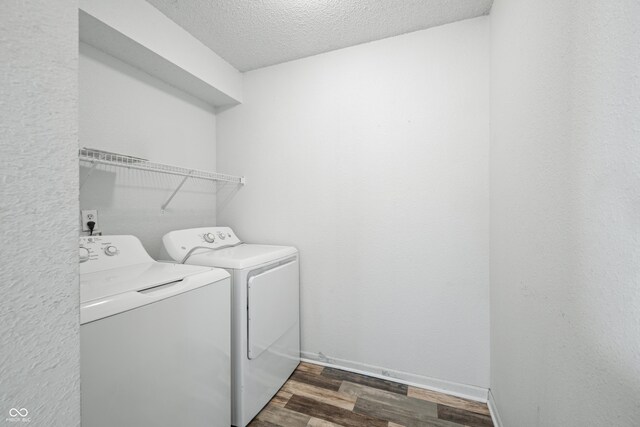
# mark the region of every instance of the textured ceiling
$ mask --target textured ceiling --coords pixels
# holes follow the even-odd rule
[[[487,14],[494,0],[256,0],[147,0],[154,6],[242,72],[358,44]]]

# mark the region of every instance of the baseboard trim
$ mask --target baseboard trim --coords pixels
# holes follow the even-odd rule
[[[488,389],[476,386],[441,380],[425,376],[398,371],[356,362],[328,357],[323,354],[316,354],[308,352],[302,352],[302,361],[312,363],[378,378],[446,394],[483,403],[487,403],[488,397]]]
[[[495,399],[490,389],[488,392],[488,400],[487,404],[493,421],[494,427],[503,427],[503,425],[496,406]]]

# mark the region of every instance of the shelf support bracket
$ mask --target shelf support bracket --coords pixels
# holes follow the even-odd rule
[[[175,196],[190,177],[193,172],[193,170],[192,170],[184,177],[180,183],[167,200],[161,207],[162,212],[164,213],[167,207]]]
[[[97,165],[97,162],[93,161],[92,161],[89,169],[84,177],[81,182],[79,188],[81,189],[88,180],[91,175],[95,169]]]

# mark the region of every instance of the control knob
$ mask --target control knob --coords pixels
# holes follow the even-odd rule
[[[107,246],[104,250],[104,251],[107,256],[112,256],[117,255],[118,251],[116,247],[114,246]]]
[[[223,234],[225,233],[219,232],[218,233],[218,237],[222,240],[223,240],[227,237]]]
[[[90,253],[88,249],[84,247],[79,247],[79,262],[81,263],[85,262],[89,260]]]
[[[215,235],[213,233],[209,232],[210,233],[205,233],[203,236],[205,241],[209,243],[214,243],[215,239]]]

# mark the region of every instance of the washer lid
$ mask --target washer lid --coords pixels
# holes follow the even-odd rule
[[[295,247],[251,244],[239,244],[241,245],[220,249],[199,249],[193,252],[186,263],[193,265],[202,265],[232,269],[243,269],[250,268],[297,254],[297,250]]]
[[[81,294],[80,298],[82,303],[126,292],[142,290],[181,280],[195,274],[211,271],[213,269],[206,267],[193,266],[155,262],[145,263],[80,275]],[[229,277],[225,271],[217,270],[224,273],[223,277]]]
[[[81,324],[86,323],[133,309],[201,287],[228,278],[229,274],[224,270],[205,267],[163,263],[152,261],[80,275],[81,313]]]

